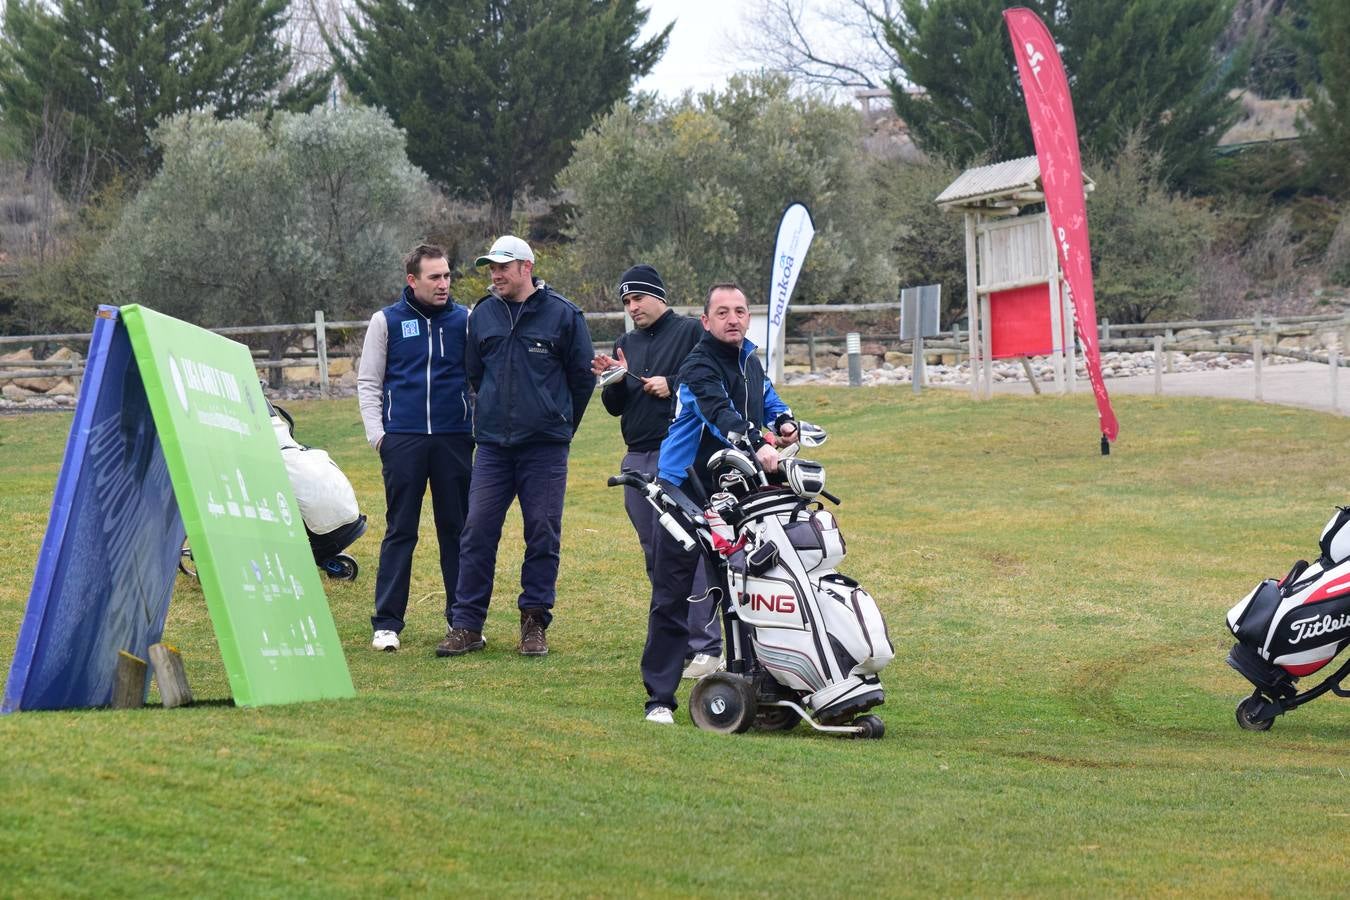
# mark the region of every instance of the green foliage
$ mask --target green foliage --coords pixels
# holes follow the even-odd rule
[[[1238,113],[1236,102],[1225,95],[1240,74],[1238,66],[1222,70],[1212,48],[1230,13],[1232,0],[1123,0],[1117,4],[1094,0],[1045,0],[1039,3],[1021,3],[1041,15],[1059,43],[1070,83],[1081,142],[1086,152],[1105,158],[1121,149],[1131,131],[1141,131],[1148,149],[1161,155],[1163,176],[1171,184],[1182,184],[1206,168],[1213,146]],[[887,24],[886,36],[896,55],[905,81],[924,90],[923,94],[908,94],[899,79],[891,84],[894,105],[924,150],[963,167],[982,160],[1001,160],[1035,153],[1024,105],[1016,80],[1016,68],[1001,12],[1009,0],[902,0],[897,18]]]
[[[610,294],[618,274],[631,263],[647,262],[659,270],[679,303],[699,303],[709,283],[732,278],[744,285],[753,302],[763,302],[769,281],[776,230],[784,207],[792,201],[803,201],[813,213],[817,231],[795,292],[798,302],[859,301],[893,297],[896,287],[884,240],[872,217],[873,201],[860,148],[861,122],[857,112],[809,94],[794,94],[783,77],[737,76],[723,92],[684,97],[670,104],[620,103],[578,142],[576,152],[558,182],[573,195],[578,208],[571,250],[586,297],[593,303]]]
[[[356,0],[357,12],[350,15],[351,35],[329,42],[337,68],[352,92],[366,103],[386,109],[409,136],[410,158],[458,198],[491,201],[495,227],[507,223],[514,203],[525,191],[547,191],[571,153],[572,144],[597,115],[627,94],[634,80],[649,72],[666,48],[670,25],[646,42],[636,43],[648,14],[633,0]]]
[[[210,108],[223,118],[263,106],[290,66],[276,33],[285,22],[286,0],[64,0],[55,6],[35,0],[7,0],[0,52],[0,111],[14,149],[26,159],[58,131],[62,142],[59,180],[66,189],[79,179],[105,180],[117,171],[149,172],[157,161],[151,134],[155,124],[180,111]]]
[[[1350,154],[1345,150],[1350,144],[1350,5],[1342,0],[1309,0],[1312,29],[1318,44],[1318,61],[1321,78],[1320,86],[1308,85],[1312,102],[1306,113],[1304,136],[1315,166],[1325,187],[1340,195],[1350,192]]]
[[[900,286],[942,284],[941,326],[945,329],[967,314],[965,246],[962,216],[942,211],[933,201],[960,173],[956,168],[940,162],[911,165],[888,163],[874,164],[872,176],[879,205],[877,223],[890,241],[890,254],[897,268]]]
[[[1316,37],[1311,26],[1307,0],[1283,0],[1277,12],[1265,20],[1259,33],[1252,35],[1251,61],[1246,77],[1246,86],[1259,96],[1267,98],[1300,97],[1305,96],[1305,84],[1321,82],[1316,55]]]
[[[186,114],[171,119],[155,135],[165,158],[160,172],[131,204],[102,252],[103,264],[119,296],[204,325],[287,323],[310,320],[315,309],[324,309],[331,319],[366,313],[395,293],[402,280],[400,256],[421,233],[435,200],[426,179],[406,158],[403,135],[382,112],[352,108],[277,115],[268,123],[250,119],[219,120]]]
[[[1199,202],[1174,195],[1162,181],[1160,155],[1145,150],[1138,135],[1133,135],[1109,163],[1090,167],[1097,171],[1096,188],[1089,196],[1088,208],[1097,313],[1113,322],[1142,322],[1152,318],[1176,319],[1197,313],[1198,263],[1213,238],[1214,218]]]

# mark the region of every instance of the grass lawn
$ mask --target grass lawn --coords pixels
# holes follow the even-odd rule
[[[445,628],[428,502],[402,653],[371,652],[369,620],[383,508],[378,460],[363,441],[354,400],[294,404],[299,439],[330,451],[354,483],[373,527],[352,549],[363,569],[356,583],[324,582],[359,694],[355,700],[236,710],[197,585],[180,577],[165,636],[182,649],[198,704],[195,708],[14,714],[0,720],[0,895],[359,895],[419,893],[528,896],[1340,896],[1346,892],[1350,707],[1329,696],[1282,718],[1264,735],[1239,731],[1232,716],[1246,683],[1226,666],[1225,610],[1258,581],[1315,552],[1318,532],[1335,504],[1350,502],[1344,459],[1350,420],[1273,406],[1166,398],[1117,398],[1123,436],[1110,457],[1100,457],[1091,398],[1003,398],[976,405],[963,393],[931,391],[916,400],[906,388],[785,390],[792,407],[834,435],[815,455],[826,465],[850,555],[843,566],[880,600],[898,656],[884,673],[886,738],[853,742],[808,731],[721,736],[696,730],[682,707],[674,729],[644,724],[638,667],[648,602],[640,555],[616,491],[603,486],[622,454],[616,422],[594,403],[573,448],[558,604],[546,659],[515,655],[519,516],[508,519],[485,652],[449,661],[431,655]],[[0,420],[0,547],[0,673],[11,661],[70,418],[47,415]]]

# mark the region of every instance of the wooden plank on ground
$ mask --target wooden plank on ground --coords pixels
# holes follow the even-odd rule
[[[163,706],[167,708],[189,705],[194,701],[187,679],[181,655],[177,649],[164,643],[157,643],[150,646],[148,654]]]

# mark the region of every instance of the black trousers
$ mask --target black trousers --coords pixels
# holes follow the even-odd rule
[[[655,545],[653,560],[652,590],[647,637],[641,661],[641,672],[648,697],[645,705],[648,710],[655,706],[677,707],[675,694],[682,674],[686,649],[689,643],[689,597],[692,590],[697,569],[703,565],[698,553],[685,551],[665,529],[659,526],[654,529]]]
[[[445,614],[448,623],[459,571],[459,541],[466,517],[474,441],[469,434],[393,434],[386,434],[380,446],[386,501],[386,531],[381,547],[375,590],[375,614],[371,618],[373,630],[402,631],[408,602],[412,557],[417,542],[423,498],[430,485],[442,576],[446,592]]]

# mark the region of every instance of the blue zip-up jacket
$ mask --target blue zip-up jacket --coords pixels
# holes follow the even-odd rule
[[[439,310],[417,302],[410,287],[406,287],[399,301],[375,313],[368,328],[358,378],[358,397],[367,437],[372,446],[377,446],[384,433],[466,434],[472,431],[472,414],[465,363],[466,334],[469,310],[452,300]]]
[[[568,443],[576,433],[597,381],[590,368],[594,350],[582,310],[535,278],[535,292],[520,304],[504,300],[492,292],[478,301],[469,317],[465,360],[469,382],[477,397],[474,416],[474,432],[477,443],[509,447],[535,443]]]
[[[692,464],[701,477],[705,475],[707,461],[715,451],[731,445],[724,435],[731,433],[743,435],[756,449],[764,443],[761,429],[770,424],[774,429],[791,416],[791,411],[776,393],[754,352],[756,347],[750,340],[743,340],[740,347],[718,340],[708,332],[687,356],[678,376],[680,384],[675,418],[660,449],[658,476],[679,487],[686,481],[686,469]]]

